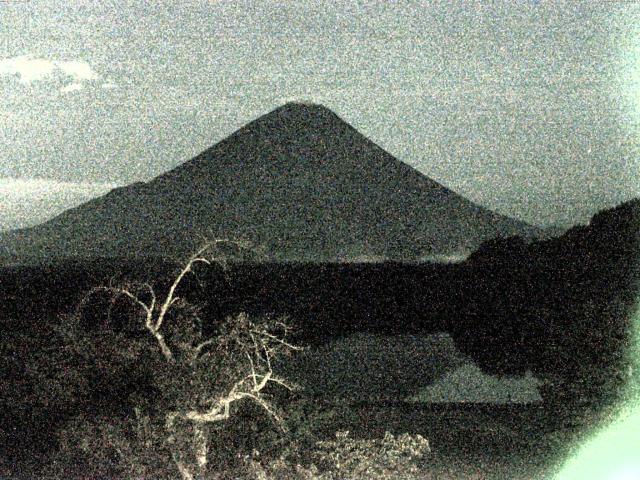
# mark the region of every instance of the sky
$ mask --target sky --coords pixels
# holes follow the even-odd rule
[[[250,121],[290,100],[321,102],[393,155],[463,196],[499,212],[540,225],[586,223],[592,214],[640,194],[640,2],[614,1],[515,0],[506,2],[440,1],[425,2],[295,1],[288,2],[176,1],[78,1],[0,0],[0,229],[32,224],[119,185],[148,180],[186,161]]]

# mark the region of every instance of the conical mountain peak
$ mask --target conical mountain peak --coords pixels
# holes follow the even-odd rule
[[[329,173],[317,171],[320,166],[333,169],[333,177],[344,175],[352,176],[355,170],[367,170],[378,168],[368,164],[375,157],[386,163],[402,164],[364,136],[330,109],[320,104],[301,102],[289,102],[255,119],[228,137],[191,160],[162,175],[151,183],[171,184],[175,181],[190,183],[208,183],[213,178],[236,185],[241,178],[249,181],[256,176],[261,181],[277,182],[284,178],[309,177],[315,173],[321,176],[311,182],[322,181]],[[368,160],[361,158],[365,152],[369,152]]]
[[[289,102],[254,120],[194,158],[142,185],[124,187],[63,214],[42,225],[0,238],[4,251],[16,258],[28,257],[181,255],[188,252],[192,242],[204,233],[227,238],[243,238],[263,247],[277,260],[302,260],[327,261],[378,258],[412,259],[465,254],[489,238],[537,234],[535,228],[485,209],[456,194],[395,158],[323,105],[300,102]]]
[[[325,128],[332,124],[345,126],[349,125],[334,112],[322,104],[306,102],[288,102],[260,117],[253,122],[249,123],[247,127],[258,125],[268,125],[272,127],[279,128],[298,127],[297,130],[305,128]]]
[[[286,103],[274,110],[275,111],[279,110],[298,111],[314,112],[319,113],[328,112],[334,114],[331,110],[322,104],[313,102],[305,101],[291,101]]]

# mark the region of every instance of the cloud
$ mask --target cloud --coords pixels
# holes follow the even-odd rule
[[[0,60],[0,75],[18,75],[20,83],[28,84],[45,79],[52,76],[56,68],[55,64],[48,60],[33,58],[30,56],[19,56],[21,57],[8,58]]]
[[[114,83],[108,82],[101,84],[101,88],[106,89],[108,90],[117,88],[118,86]]]
[[[80,90],[84,87],[81,83],[73,83],[62,87],[60,91],[64,93],[72,92]]]
[[[92,69],[86,62],[78,61],[69,61],[65,62],[57,62],[58,68],[64,72],[68,75],[79,81],[88,80],[95,80],[99,78],[99,75],[95,72]]]
[[[109,183],[87,182],[68,182],[49,179],[40,179],[4,178],[0,177],[0,199],[12,198],[17,199],[22,199],[42,197],[57,192],[64,192],[83,191],[88,192],[97,190],[106,191],[118,186],[115,184]]]
[[[67,210],[98,196],[106,193],[117,186],[116,184],[104,183],[74,182],[67,182],[45,179],[0,178],[0,231],[26,227],[41,223]]]
[[[41,58],[37,58],[32,55],[24,55],[20,56],[0,59],[0,76],[18,77],[19,83],[26,86],[30,86],[36,83],[53,82],[58,82],[62,81],[66,83],[69,79],[73,82],[66,85],[60,90],[64,92],[71,92],[80,90],[84,82],[94,81],[99,79],[100,75],[92,69],[92,68],[87,62],[78,60],[52,60]]]

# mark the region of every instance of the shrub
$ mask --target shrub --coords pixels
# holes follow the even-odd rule
[[[120,416],[94,416],[78,415],[69,421],[64,429],[58,432],[59,448],[48,469],[43,472],[45,476],[55,478],[149,478],[165,479],[179,477],[177,467],[170,462],[171,454],[164,442],[162,430],[153,425],[150,417],[143,416],[133,419]]]
[[[137,392],[134,418],[124,419],[104,414],[100,421],[85,419],[69,427],[63,436],[62,452],[74,446],[86,456],[94,455],[94,460],[114,468],[125,468],[129,474],[136,476],[151,469],[154,477],[169,470],[186,480],[210,475],[211,437],[211,427],[231,419],[242,403],[252,403],[278,423],[282,425],[282,416],[269,391],[275,387],[294,388],[285,379],[276,375],[272,368],[272,360],[300,349],[287,341],[289,328],[283,319],[251,318],[244,313],[224,319],[214,334],[205,334],[199,308],[178,295],[182,281],[198,263],[210,265],[217,260],[207,255],[219,241],[207,243],[186,261],[173,278],[166,293],[160,293],[150,283],[133,282],[97,287],[86,294],[77,309],[67,343],[74,346],[105,390],[121,391],[130,381],[126,372],[135,371],[140,381],[147,381],[149,389]],[[123,298],[131,306],[129,314],[140,326],[128,332],[105,329],[88,336],[81,327],[83,312],[94,308],[93,298],[107,295],[112,298],[111,306]]]
[[[430,451],[428,442],[423,436],[404,434],[396,437],[387,431],[382,439],[362,440],[349,437],[349,431],[336,433],[335,440],[317,442],[318,450],[315,454],[321,469],[334,473],[339,478],[362,479],[369,478],[409,478],[420,475],[421,470],[425,466],[425,457]]]
[[[311,454],[315,461],[307,466],[281,457],[264,465],[252,459],[248,461],[247,478],[258,480],[357,480],[384,479],[425,480],[428,466],[427,456],[430,451],[428,442],[423,436],[404,434],[395,436],[387,431],[382,439],[354,439],[349,436],[349,431],[337,432],[334,440],[316,442]]]

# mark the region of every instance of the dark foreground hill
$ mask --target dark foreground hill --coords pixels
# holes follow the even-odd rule
[[[292,103],[283,106],[251,122],[224,140],[187,162],[147,183],[137,183],[118,189],[66,212],[42,225],[0,235],[0,261],[17,263],[67,257],[176,256],[190,249],[198,233],[219,237],[244,238],[264,247],[273,260],[341,261],[377,258],[412,259],[443,255],[465,255],[490,238],[519,235],[529,238],[542,233],[536,228],[487,210],[458,195],[398,160],[366,138],[328,109],[318,105]]]
[[[604,376],[624,373],[623,361],[631,340],[631,312],[638,293],[640,202],[636,200],[597,214],[587,226],[575,227],[556,239],[527,243],[518,238],[487,242],[466,261],[451,265],[392,263],[232,263],[227,279],[216,268],[204,268],[185,282],[181,296],[203,303],[202,317],[211,325],[228,315],[245,312],[253,316],[288,315],[298,327],[299,342],[315,345],[358,332],[392,335],[450,333],[457,346],[487,372],[494,374],[522,374],[529,369],[542,376],[555,375],[578,380],[593,375],[593,369],[602,369]],[[118,259],[91,262],[79,261],[42,266],[0,269],[0,282],[6,300],[0,306],[0,317],[13,320],[16,325],[38,327],[54,320],[57,313],[68,312],[91,286],[123,278],[147,280],[164,289],[174,264],[147,259],[143,262]],[[105,303],[97,302],[89,321],[95,328],[108,324],[109,300]]]
[[[465,300],[466,309],[474,314],[464,316],[453,327],[452,334],[461,350],[473,357],[484,370],[496,373],[528,368],[562,377],[567,387],[580,397],[615,397],[630,378],[635,326],[633,322],[640,292],[640,198],[596,214],[587,225],[574,227],[560,237],[527,245],[518,238],[487,242],[466,262],[483,279]]]
[[[507,374],[532,370],[536,377],[551,381],[542,388],[543,404],[534,408],[483,406],[350,405],[343,401],[318,407],[333,433],[338,429],[381,436],[384,431],[425,433],[448,474],[456,478],[470,478],[471,467],[458,475],[451,474],[452,460],[462,458],[472,464],[495,470],[502,463],[522,475],[526,459],[527,469],[542,466],[544,455],[563,453],[573,436],[557,436],[585,420],[590,433],[600,418],[576,404],[605,406],[615,400],[628,378],[631,321],[629,315],[637,295],[640,200],[597,214],[589,225],[572,229],[560,238],[528,245],[518,238],[487,242],[466,261],[451,265],[393,263],[363,264],[270,263],[232,265],[227,279],[216,268],[204,268],[182,286],[179,296],[204,302],[201,317],[211,329],[222,316],[244,311],[253,315],[288,314],[299,328],[296,341],[320,352],[330,350],[344,365],[351,357],[362,363],[377,358],[383,375],[381,385],[396,389],[403,380],[418,378],[427,384],[435,381],[448,363],[434,360],[432,350],[418,347],[428,333],[448,331],[458,347],[486,371]],[[142,393],[148,394],[144,375],[145,361],[109,370],[110,375],[90,375],[80,378],[64,365],[69,357],[53,327],[60,322],[58,315],[72,310],[87,289],[115,278],[147,279],[166,289],[163,279],[175,265],[147,260],[134,263],[129,259],[0,268],[0,323],[4,332],[0,342],[0,475],[30,472],[25,466],[53,463],[50,455],[58,446],[56,435],[74,415],[98,415],[112,419]],[[113,329],[128,336],[140,333],[140,319],[125,301],[114,305],[109,298],[98,298],[82,312],[86,327],[98,338],[112,338]],[[372,331],[392,355],[379,355],[370,341],[348,342],[350,333]],[[317,373],[310,381],[332,374],[311,361],[294,365]],[[393,353],[394,346],[410,332],[424,337]],[[332,343],[351,347],[337,350],[323,347],[342,335],[346,340]],[[420,375],[420,362],[431,367],[432,377]],[[357,371],[371,372],[362,365],[347,372],[349,381]],[[53,370],[63,380],[56,385],[47,377]],[[519,478],[511,472],[483,478]],[[309,422],[306,410],[300,410],[304,422]],[[528,472],[525,478],[545,478]],[[45,478],[42,474],[27,474],[31,478]],[[407,386],[424,387],[417,381]]]

